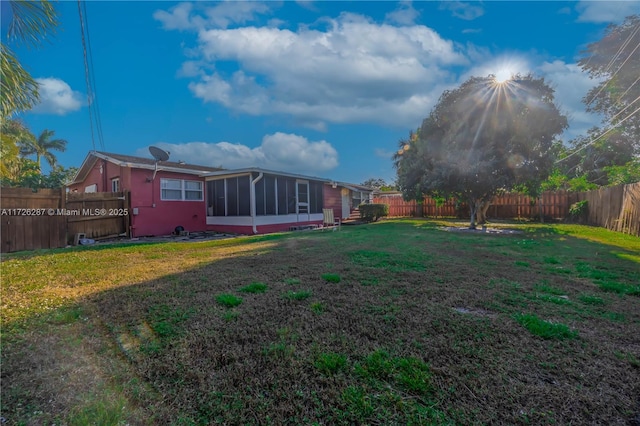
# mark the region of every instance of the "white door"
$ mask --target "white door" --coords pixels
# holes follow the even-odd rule
[[[298,222],[306,221],[310,221],[309,194],[309,185],[308,181],[302,180],[296,180],[296,195],[297,205],[296,209],[298,218],[297,217]]]

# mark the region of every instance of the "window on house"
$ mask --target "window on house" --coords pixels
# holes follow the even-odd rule
[[[120,190],[120,183],[119,178],[115,178],[111,180],[111,192],[119,192]]]
[[[97,192],[97,184],[93,184],[85,187],[84,192],[87,193],[93,193]]]
[[[181,201],[185,200],[190,201],[199,201],[203,200],[203,187],[202,182],[176,179],[161,179],[161,200],[170,201]]]
[[[192,200],[199,201],[203,199],[202,186],[202,182],[196,181],[183,181],[184,185],[184,200]]]

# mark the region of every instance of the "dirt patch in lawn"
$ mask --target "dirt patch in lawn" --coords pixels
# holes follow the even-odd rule
[[[443,227],[437,228],[444,231],[453,232],[461,232],[479,234],[494,234],[503,235],[524,234],[524,231],[516,229],[501,228],[485,227],[480,226],[480,227],[474,229],[467,227]]]

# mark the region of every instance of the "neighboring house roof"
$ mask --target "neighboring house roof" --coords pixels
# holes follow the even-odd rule
[[[156,166],[156,160],[148,158],[95,151],[92,151],[88,154],[71,184],[79,183],[83,181],[99,159],[103,159],[119,166],[123,166],[142,169],[155,170]],[[157,164],[157,170],[162,171],[168,171],[199,175],[206,173],[224,170],[225,169],[170,161],[159,161]]]
[[[356,184],[341,182],[337,182],[337,184],[353,191],[366,192],[373,192],[374,190],[375,189],[365,186]]]

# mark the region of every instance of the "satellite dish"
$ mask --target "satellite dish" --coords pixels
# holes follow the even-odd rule
[[[149,146],[149,151],[154,158],[158,161],[167,161],[169,158],[169,152],[165,151],[160,148],[153,146]]]
[[[167,161],[169,158],[169,152],[165,151],[160,148],[154,146],[150,146],[149,151],[156,161],[155,162],[155,167],[154,171],[153,176],[150,180],[148,179],[149,183],[150,182],[154,180],[158,170],[158,162],[163,161]]]

